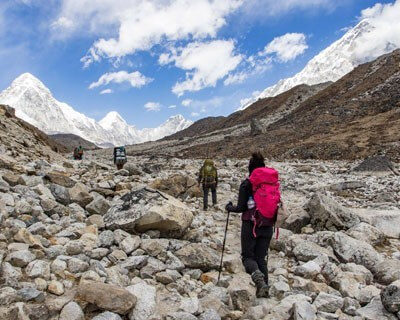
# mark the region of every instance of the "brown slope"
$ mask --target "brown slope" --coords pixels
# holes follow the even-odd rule
[[[67,148],[68,152],[73,152],[74,148],[80,145],[86,150],[92,150],[99,149],[99,147],[95,145],[95,144],[84,139],[79,136],[72,134],[53,134],[55,135],[50,135],[51,138],[59,143],[63,145]]]
[[[262,149],[268,156],[284,158],[290,157],[332,159],[352,159],[364,157],[380,151],[387,151],[394,159],[399,159],[400,149],[400,50],[396,50],[390,54],[381,57],[374,61],[360,66],[338,81],[305,101],[290,114],[269,127],[265,135],[253,137],[245,136],[229,141],[210,143],[188,149],[186,154],[194,156],[206,149],[215,156],[222,155],[237,155],[247,157],[251,149]]]
[[[327,87],[330,83],[329,83],[312,86],[302,85],[297,86],[275,97],[260,99],[244,110],[238,111],[226,117],[208,117],[197,121],[189,127],[163,139],[164,140],[182,139],[183,138],[194,137],[203,134],[210,134],[211,132],[249,123],[254,118],[260,119],[268,117],[278,113],[285,113],[291,111],[303,102],[323,89]]]
[[[66,152],[67,151],[66,147],[56,142],[40,130],[15,116],[15,109],[5,105],[0,105],[0,142],[1,148],[0,152],[12,156],[15,160],[24,162],[39,158],[50,160],[63,158],[58,153]]]

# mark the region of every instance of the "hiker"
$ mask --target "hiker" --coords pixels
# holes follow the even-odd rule
[[[202,184],[204,197],[203,198],[203,209],[206,211],[208,208],[208,197],[209,191],[211,188],[213,206],[217,205],[217,197],[216,190],[218,183],[218,173],[213,161],[209,159],[206,159],[203,165],[200,170],[198,179],[199,185]]]
[[[240,186],[237,207],[230,202],[226,206],[226,210],[230,212],[242,212],[241,242],[242,260],[246,272],[250,274],[257,288],[257,297],[268,297],[269,286],[268,285],[268,272],[266,259],[270,242],[273,234],[273,229],[280,201],[280,196],[278,176],[278,172],[274,169],[265,167],[264,158],[260,152],[257,152],[252,154],[248,167],[249,173],[249,177],[242,182]]]
[[[80,145],[79,144],[78,151],[78,160],[82,160],[83,156],[83,147]]]
[[[79,159],[78,148],[79,147],[75,147],[74,149],[73,156],[74,160],[78,160]]]
[[[117,167],[118,171],[119,170],[123,169],[124,164],[127,162],[126,151],[125,147],[123,146],[119,147],[115,147],[114,150],[114,163]]]

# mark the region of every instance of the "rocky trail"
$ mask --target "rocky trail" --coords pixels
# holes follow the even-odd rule
[[[131,156],[124,169],[117,171],[111,162],[112,150],[87,151],[84,161],[73,161],[58,157],[50,162],[39,156],[26,157],[17,163],[6,152],[0,159],[0,318],[6,320],[22,319],[75,320],[166,319],[170,320],[265,319],[358,319],[398,319],[400,315],[400,197],[399,164],[394,164],[389,168],[384,158],[376,157],[366,163],[337,161],[294,161],[268,163],[280,172],[283,197],[291,213],[277,239],[272,241],[268,262],[270,275],[270,298],[257,299],[251,277],[244,272],[240,257],[240,215],[231,213],[221,281],[216,285],[226,219],[225,204],[231,200],[236,201],[239,184],[246,177],[247,160],[234,159],[216,160],[219,171],[218,206],[202,211],[202,195],[196,181],[201,160],[151,156]]]

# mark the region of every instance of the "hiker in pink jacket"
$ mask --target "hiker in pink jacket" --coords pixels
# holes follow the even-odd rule
[[[273,234],[273,227],[275,222],[277,209],[280,201],[280,197],[278,173],[274,168],[265,168],[264,158],[260,152],[255,152],[252,156],[249,162],[249,177],[241,183],[239,191],[238,203],[236,207],[230,201],[226,206],[226,210],[230,212],[242,212],[241,244],[242,254],[242,261],[246,270],[251,276],[257,288],[257,297],[268,297],[268,272],[266,259],[270,242]]]

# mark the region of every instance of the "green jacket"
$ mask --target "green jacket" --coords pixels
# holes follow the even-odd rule
[[[209,185],[209,186],[218,184],[218,173],[213,161],[209,159],[205,160],[203,165],[200,170],[198,180],[198,182],[203,184],[204,185]]]

